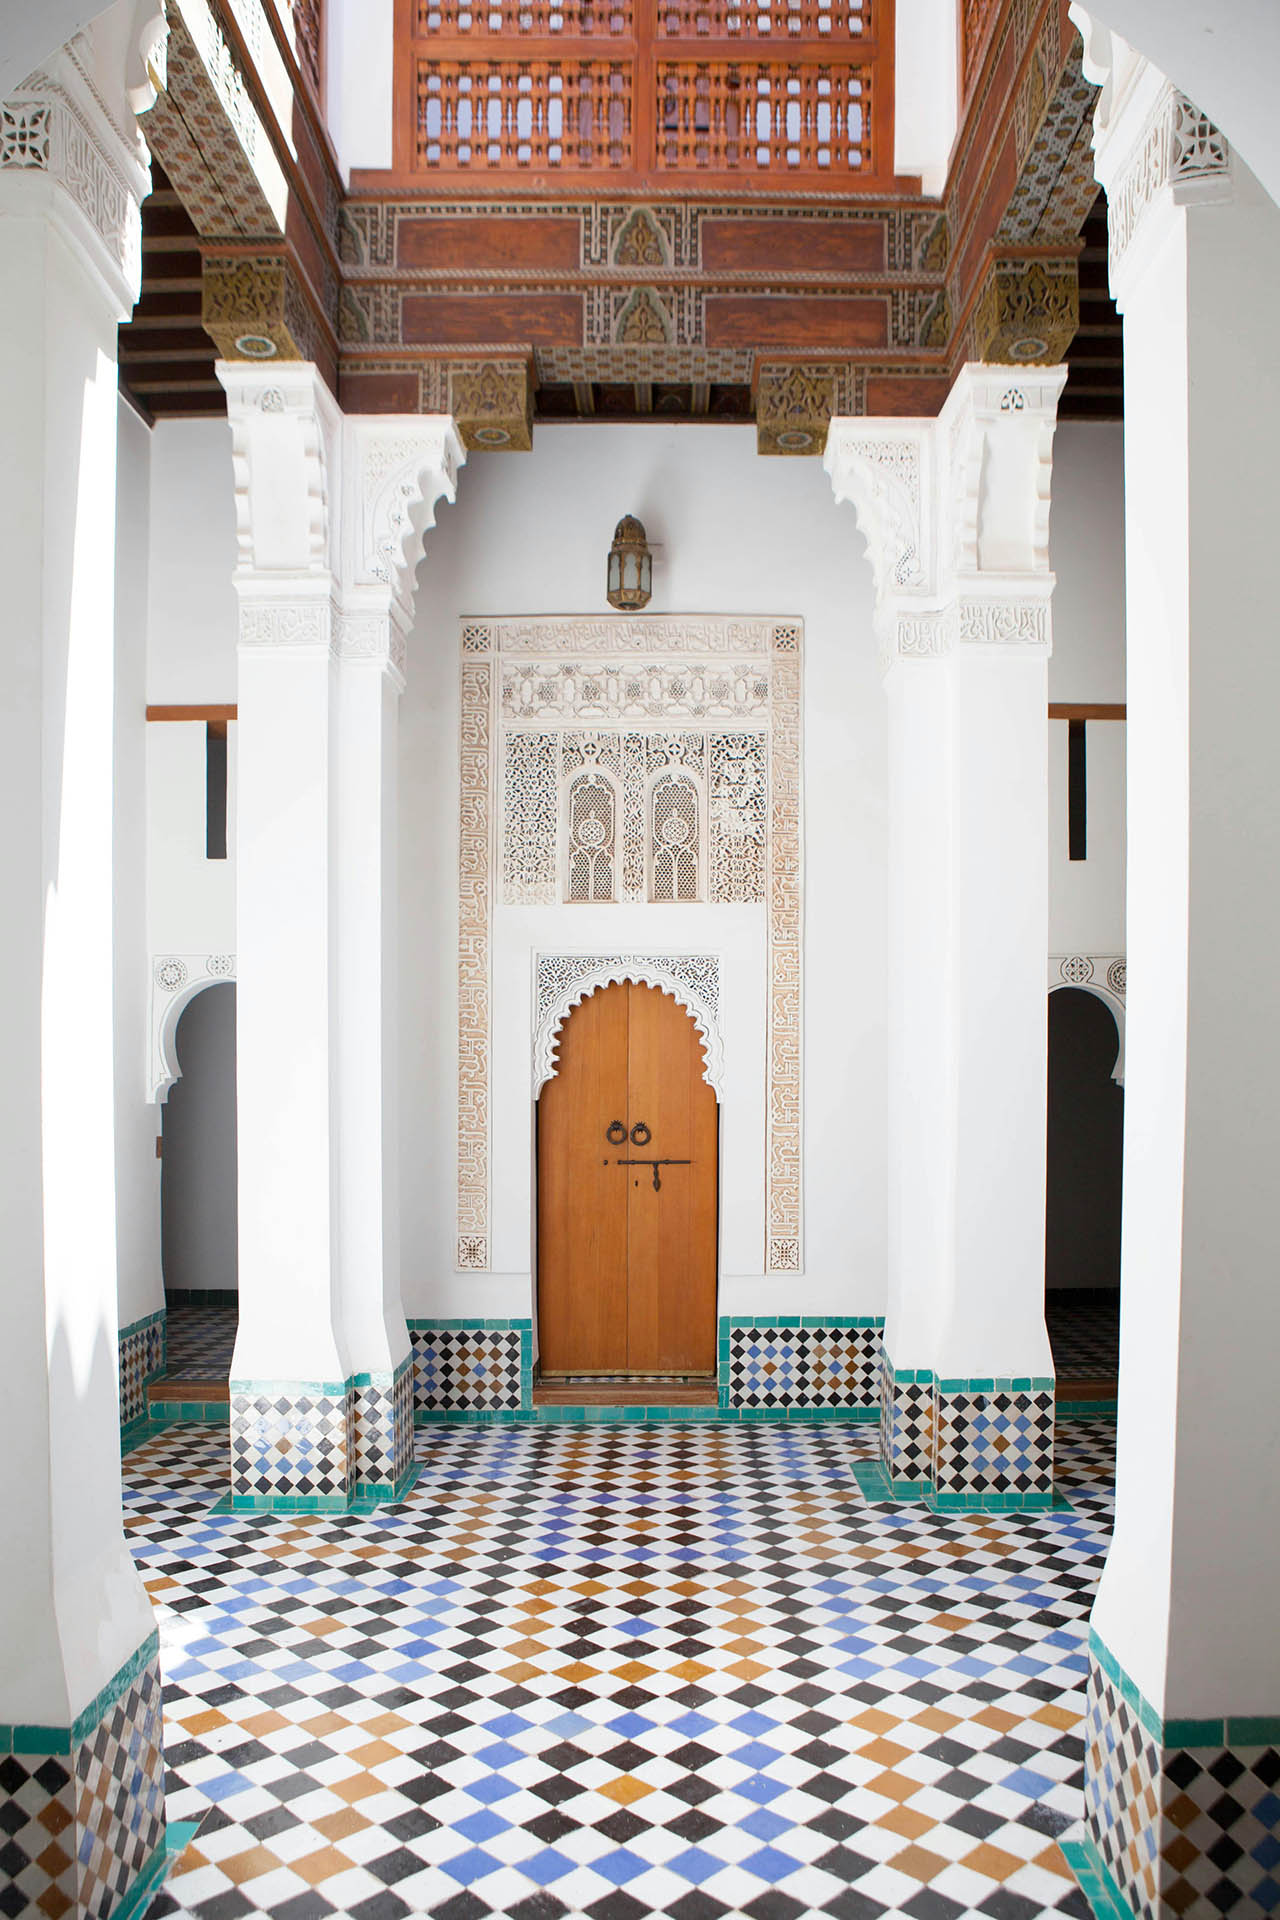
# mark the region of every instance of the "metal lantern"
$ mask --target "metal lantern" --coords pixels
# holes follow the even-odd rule
[[[608,557],[607,596],[609,604],[618,610],[631,611],[643,608],[651,598],[652,558],[643,525],[634,516],[626,515],[617,525]]]

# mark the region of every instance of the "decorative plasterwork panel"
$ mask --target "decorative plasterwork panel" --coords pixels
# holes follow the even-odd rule
[[[1115,1021],[1119,1041],[1117,1058],[1110,1077],[1123,1087],[1125,1076],[1126,1018],[1126,960],[1124,955],[1074,953],[1069,955],[1051,955],[1049,959],[1048,988],[1050,993],[1063,988],[1075,988],[1091,993],[1109,1008]]]
[[[719,1016],[719,960],[715,955],[693,954],[604,955],[594,954],[539,954],[536,966],[535,1026],[533,1052],[533,1096],[535,1100],[559,1068],[558,1051],[562,1025],[572,1009],[600,987],[629,980],[656,987],[669,994],[692,1015],[703,1043],[704,1078],[722,1100],[724,1061]]]
[[[204,989],[236,978],[236,960],[233,954],[155,956],[152,964],[150,1036],[147,1088],[147,1100],[163,1102],[181,1074],[176,1048],[176,1034],[180,1017],[191,1000]]]
[[[768,926],[766,1271],[797,1271],[800,1266],[801,1144],[801,973],[800,718],[802,622],[761,617],[621,616],[469,619],[462,622],[459,984],[458,1266],[487,1271],[490,1255],[490,1038],[492,917],[496,892],[522,904],[551,904],[563,897],[566,780],[586,764],[599,769],[618,796],[615,899],[646,898],[647,785],[659,760],[700,782],[707,841],[704,899],[764,904]]]

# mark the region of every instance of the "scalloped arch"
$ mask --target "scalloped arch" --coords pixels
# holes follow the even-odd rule
[[[571,1010],[592,994],[608,985],[630,982],[652,986],[669,995],[692,1016],[701,1040],[704,1060],[703,1079],[712,1087],[718,1102],[723,1100],[723,1045],[717,1013],[677,973],[657,958],[630,958],[602,961],[564,983],[541,1010],[534,1035],[533,1096],[535,1100],[559,1068],[560,1031]]]

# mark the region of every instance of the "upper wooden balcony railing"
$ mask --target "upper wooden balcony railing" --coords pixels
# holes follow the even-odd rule
[[[837,191],[883,187],[891,178],[891,0],[651,0],[399,0],[398,79],[404,114],[395,170],[444,187],[511,191],[520,176],[535,190],[592,174],[618,189],[666,190],[768,188]]]

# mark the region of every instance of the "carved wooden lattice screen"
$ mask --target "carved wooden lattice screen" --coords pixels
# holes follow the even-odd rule
[[[679,187],[695,181],[710,186],[864,188],[891,174],[892,0],[618,0],[400,0],[398,47],[401,143],[397,170],[456,184],[506,186],[519,174],[538,186],[568,175],[597,175],[616,186]]]

